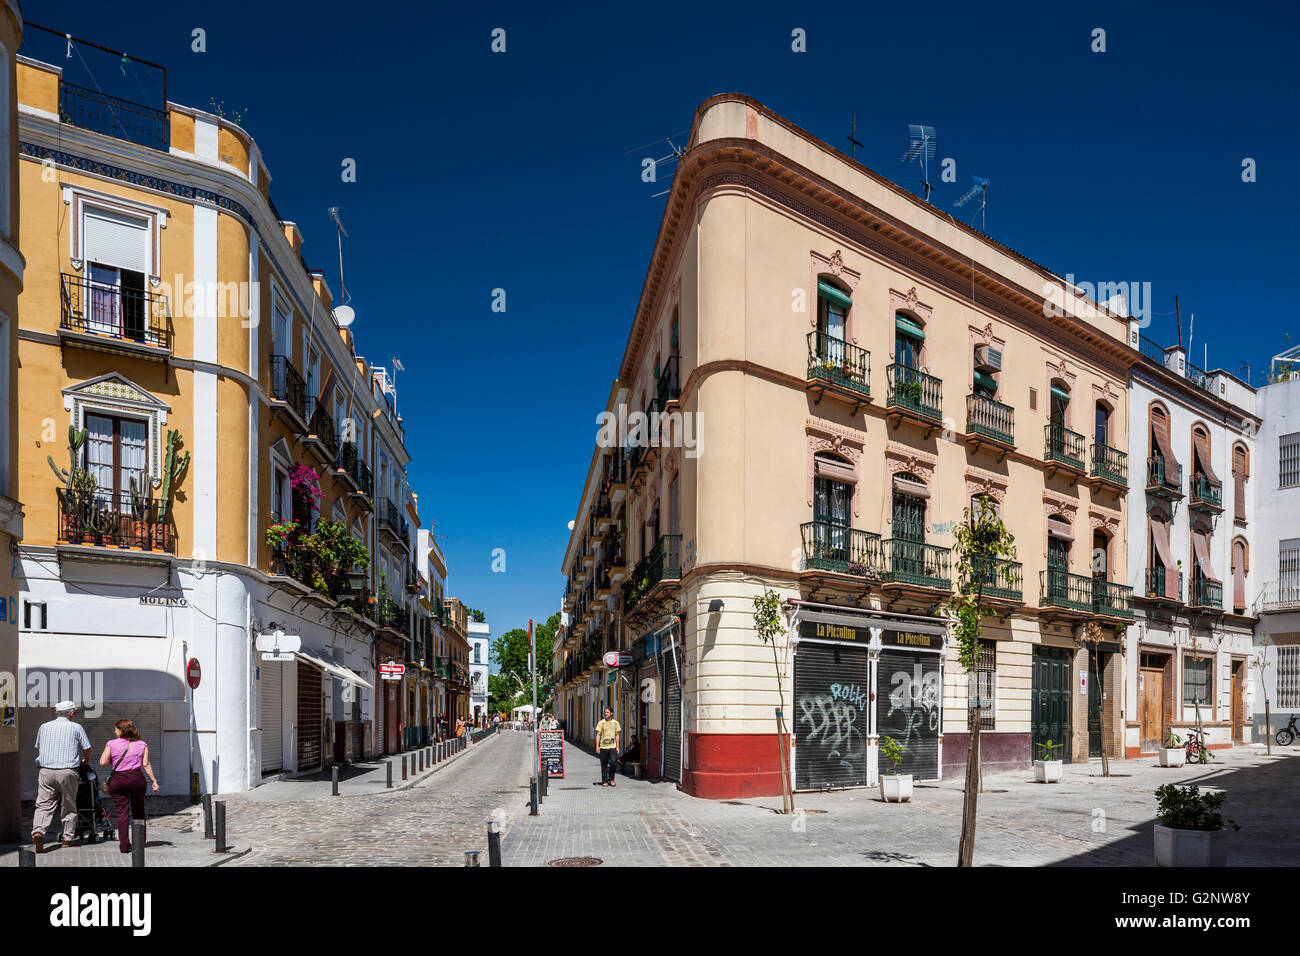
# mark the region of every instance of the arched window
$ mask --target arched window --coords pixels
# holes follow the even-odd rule
[[[1091,562],[1091,572],[1094,579],[1109,580],[1110,564],[1110,548],[1111,538],[1104,530],[1096,529],[1093,535]]]
[[[1110,446],[1110,422],[1112,410],[1106,402],[1098,401],[1095,406],[1094,423],[1094,441],[1098,446],[1105,447]]]
[[[1246,512],[1246,491],[1250,468],[1249,453],[1244,444],[1238,442],[1233,446],[1232,467],[1232,473],[1234,481],[1234,521],[1244,525],[1247,519]]]
[[[1208,429],[1198,424],[1192,428],[1192,451],[1193,473],[1192,500],[1206,500],[1217,503],[1221,496],[1221,483],[1212,467],[1211,460],[1211,437]]]
[[[817,283],[817,329],[814,350],[816,358],[835,367],[842,366],[845,358],[848,318],[852,305],[850,292],[829,276],[819,276]]]
[[[1071,397],[1068,384],[1060,379],[1053,379],[1050,384],[1050,404],[1049,417],[1054,430],[1068,427],[1069,421],[1068,410]]]
[[[1163,406],[1153,403],[1149,408],[1149,449],[1147,486],[1152,487],[1160,487],[1176,490],[1181,490],[1181,469],[1172,447],[1169,416]]]

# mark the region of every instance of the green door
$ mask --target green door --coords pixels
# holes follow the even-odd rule
[[[925,576],[925,500],[919,497],[895,492],[893,496],[892,549],[892,570],[897,574],[919,578]]]
[[[1031,742],[1033,759],[1042,759],[1039,745],[1051,740],[1053,744],[1065,744],[1061,748],[1053,750],[1052,759],[1071,761],[1072,710],[1072,652],[1066,648],[1034,647],[1032,665]]]
[[[1092,652],[1088,654],[1089,679],[1088,708],[1089,757],[1102,757],[1102,701],[1101,697],[1102,677],[1108,665],[1109,653],[1099,652],[1100,663]],[[1100,665],[1100,674],[1097,670]]]

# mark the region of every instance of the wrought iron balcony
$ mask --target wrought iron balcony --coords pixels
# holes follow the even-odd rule
[[[292,413],[299,433],[307,428],[307,399],[305,382],[286,356],[273,354],[270,361],[271,381],[271,396],[274,403]]]
[[[907,539],[893,538],[882,541],[887,564],[883,577],[886,583],[903,584],[949,591],[952,586],[951,561],[951,550]]]
[[[1108,445],[1094,442],[1091,448],[1090,477],[1095,478],[1121,486],[1127,486],[1127,456],[1125,452]]]
[[[1262,610],[1269,611],[1287,610],[1300,608],[1300,574],[1288,573],[1282,576],[1279,581],[1268,582],[1265,587],[1261,603]]]
[[[976,558],[971,563],[971,582],[981,584],[983,597],[1019,602],[1023,600],[1023,568],[1021,563],[1004,559],[992,559]]]
[[[631,610],[647,594],[663,581],[681,579],[681,563],[680,558],[681,534],[670,534],[661,536],[648,555],[640,560],[624,585],[624,611]]]
[[[868,350],[821,332],[808,332],[808,378],[829,381],[843,388],[870,397],[870,354]]]
[[[378,619],[378,625],[405,634],[409,632],[410,614],[409,609],[394,603],[384,603],[379,606]]]
[[[1184,579],[1182,571],[1174,572],[1162,566],[1147,567],[1145,578],[1145,596],[1154,601],[1160,601],[1172,603],[1182,603]],[[1177,573],[1177,587],[1175,593],[1171,596],[1166,594],[1166,584],[1173,573]]]
[[[1218,611],[1223,611],[1223,583],[1211,581],[1196,573],[1192,579],[1190,599],[1188,603],[1189,607],[1210,609]]]
[[[1050,423],[1045,426],[1045,461],[1065,466],[1081,474],[1085,471],[1085,454],[1086,442],[1084,436],[1057,423]]]
[[[825,521],[814,521],[801,524],[804,557],[803,570],[823,570],[879,579],[884,567],[883,553],[880,535],[833,524]]]
[[[1014,446],[1014,411],[1012,407],[987,396],[971,394],[966,398],[967,410],[967,432],[991,439],[1009,446]]]
[[[942,422],[942,383],[940,379],[912,367],[896,363],[887,366],[887,376],[888,390],[886,402],[887,407],[906,410],[921,417],[938,422]]]
[[[1131,601],[1133,591],[1130,587],[1111,582],[1099,577],[1093,577],[1093,612],[1100,616],[1125,620],[1134,620],[1134,614]]]
[[[169,151],[170,143],[168,114],[163,111],[60,80],[60,119],[68,124],[165,152]]]
[[[135,354],[170,353],[173,347],[174,331],[166,296],[143,289],[132,289],[93,281],[80,275],[61,273],[61,300],[60,335],[77,344],[91,345],[98,348],[129,351]]]
[[[306,446],[318,456],[323,464],[330,465],[336,460],[337,452],[335,425],[334,420],[323,403],[317,400],[314,405],[303,441]]]
[[[1148,457],[1146,491],[1152,496],[1170,499],[1182,499],[1182,469],[1179,463],[1168,464],[1163,456],[1158,454]]]
[[[165,503],[160,499],[106,491],[72,491],[60,487],[57,491],[59,540],[71,544],[174,553],[175,543],[170,520],[164,520]]]
[[[372,496],[372,475],[369,467],[362,458],[355,441],[341,441],[338,445],[335,462],[339,477],[352,487],[353,491],[367,499]]]
[[[1212,512],[1222,512],[1222,484],[1211,483],[1203,473],[1197,472],[1192,477],[1190,484],[1189,508]]]
[[[603,474],[601,490],[603,494],[610,494],[618,486],[627,484],[628,476],[627,459],[624,455],[623,450],[620,448],[613,451],[607,458]]]
[[[658,378],[656,392],[657,403],[660,409],[665,408],[668,402],[680,400],[680,385],[679,376],[680,356],[671,354],[666,360]]]
[[[1062,569],[1050,568],[1041,572],[1040,580],[1042,592],[1040,607],[1054,607],[1089,613],[1093,613],[1093,579],[1087,576],[1070,573]]]
[[[387,533],[392,540],[404,549],[409,549],[409,528],[408,523],[397,505],[389,500],[385,499],[380,506],[379,515],[379,531]]]

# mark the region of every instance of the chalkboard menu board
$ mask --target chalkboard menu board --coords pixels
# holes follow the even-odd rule
[[[558,730],[542,730],[538,731],[539,765],[544,773],[550,778],[561,778],[565,777],[564,768],[564,755],[563,751],[564,731]]]

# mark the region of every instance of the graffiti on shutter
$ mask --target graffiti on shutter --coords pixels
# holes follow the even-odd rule
[[[940,687],[938,654],[890,650],[881,651],[877,673],[878,730],[881,737],[889,736],[898,742],[904,753],[898,773],[911,773],[921,779],[933,779],[939,777]]]
[[[795,661],[794,681],[795,695],[794,732],[796,741],[795,784],[797,789],[861,786],[867,784],[867,745],[870,699],[867,652],[865,648],[803,642],[799,646]]]

